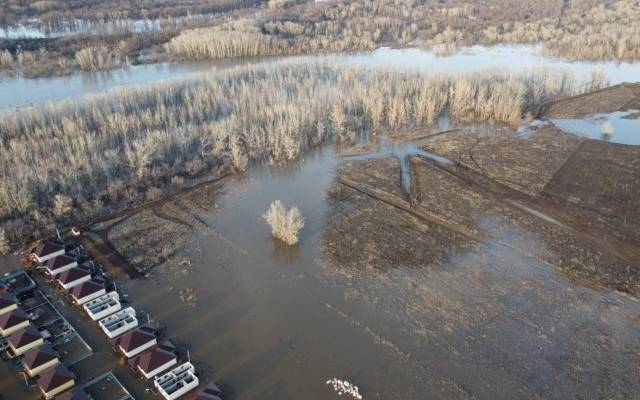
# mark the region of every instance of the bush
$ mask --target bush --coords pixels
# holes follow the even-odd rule
[[[281,240],[289,245],[295,245],[298,241],[298,235],[304,224],[304,219],[296,206],[287,211],[280,200],[275,200],[263,216],[271,228],[273,236]]]
[[[4,228],[0,228],[0,255],[5,255],[9,254],[10,250],[10,247],[8,241],[6,237],[5,229]]]

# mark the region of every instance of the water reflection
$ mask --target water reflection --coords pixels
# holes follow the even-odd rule
[[[553,124],[562,131],[580,136],[617,143],[633,145],[640,145],[640,112],[637,110],[627,110],[608,113],[597,114],[580,119],[549,119]]]

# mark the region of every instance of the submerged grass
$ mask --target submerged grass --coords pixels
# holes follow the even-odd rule
[[[516,73],[495,71],[455,76],[427,76],[415,73],[369,70],[361,68],[301,62],[250,66],[173,82],[128,89],[75,102],[67,101],[0,114],[0,169],[5,172],[0,176],[0,220],[12,240],[41,235],[43,229],[51,230],[56,224],[60,227],[153,198],[191,178],[212,170],[234,167],[242,171],[250,160],[294,160],[309,148],[328,140],[353,140],[358,133],[427,125],[446,112],[455,120],[517,123],[527,108],[550,99],[579,93],[591,88],[591,82],[579,82],[565,72],[538,70]]]

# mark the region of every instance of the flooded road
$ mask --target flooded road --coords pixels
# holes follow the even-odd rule
[[[386,69],[392,68],[414,71],[421,73],[446,74],[464,73],[494,69],[509,72],[519,72],[530,69],[547,68],[571,71],[586,81],[590,79],[593,72],[600,72],[607,76],[610,83],[633,82],[640,80],[640,62],[574,62],[543,56],[540,48],[533,46],[501,46],[489,47],[474,46],[446,56],[436,55],[433,51],[418,49],[400,49],[382,48],[369,52],[301,56],[231,59],[199,63],[138,65],[97,73],[80,73],[69,76],[32,79],[3,77],[0,81],[0,108],[12,108],[36,105],[68,98],[75,99],[127,86],[145,84],[187,77],[194,73],[264,62],[274,63],[304,60],[312,62],[326,62]]]

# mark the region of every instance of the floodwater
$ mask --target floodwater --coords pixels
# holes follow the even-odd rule
[[[394,264],[384,271],[352,271],[329,263],[318,245],[331,223],[334,203],[326,196],[340,161],[331,147],[324,147],[299,161],[279,166],[255,166],[246,175],[221,182],[216,196],[205,190],[202,195],[210,207],[187,207],[187,211],[206,223],[207,229],[198,228],[185,240],[198,248],[190,260],[193,269],[183,274],[164,274],[160,266],[148,279],[128,281],[122,288],[128,292],[136,308],[165,323],[169,335],[188,345],[203,379],[223,383],[231,399],[331,399],[339,397],[324,383],[331,378],[347,379],[358,386],[365,399],[505,399],[632,398],[640,387],[636,366],[640,361],[639,306],[617,295],[585,287],[553,271],[543,260],[549,249],[535,236],[517,227],[505,226],[490,214],[477,217],[483,236],[502,235],[487,243],[466,242],[463,250],[443,247],[446,262],[422,268]],[[306,220],[298,246],[288,247],[273,239],[262,215],[274,199],[299,208]],[[414,153],[416,147],[386,144],[373,154],[395,156]],[[497,243],[526,243],[526,252]]]
[[[395,141],[382,138],[378,140],[377,150],[357,155],[343,157],[346,159],[353,160],[367,160],[379,158],[394,157],[398,160],[400,168],[401,184],[403,192],[407,195],[411,193],[411,169],[409,164],[410,157],[414,156],[426,158],[444,165],[453,165],[452,161],[436,154],[420,149],[416,143],[412,141]]]
[[[211,15],[192,15],[188,16],[170,18],[120,19],[94,21],[81,19],[73,19],[59,22],[45,23],[37,19],[7,26],[0,27],[0,39],[33,39],[52,38],[82,33],[91,34],[110,34],[128,32],[134,33],[149,32],[159,32],[169,27],[174,27],[186,24],[201,24],[205,22],[210,22],[216,17]]]
[[[140,65],[132,66],[125,68],[93,73],[80,73],[62,77],[52,77],[32,79],[20,77],[0,80],[0,108],[15,108],[33,105],[41,105],[48,102],[69,99],[75,99],[94,94],[101,94],[129,86],[143,85],[161,81],[168,81],[187,77],[198,72],[208,71],[215,68],[224,69],[237,64],[232,61],[221,61],[215,63],[169,64],[171,63]]]
[[[617,295],[588,288],[559,274],[542,261],[550,250],[538,237],[517,227],[510,227],[490,213],[476,217],[483,237],[501,236],[482,244],[467,240],[450,247],[442,245],[443,261],[434,264],[428,259],[423,267],[395,264],[384,270],[351,270],[329,261],[319,244],[334,221],[336,201],[327,195],[342,159],[330,144],[304,156],[301,160],[281,165],[254,165],[244,176],[233,176],[192,194],[197,200],[180,197],[172,202],[204,224],[183,237],[191,267],[179,273],[167,273],[160,265],[145,279],[120,278],[118,285],[141,316],[147,314],[164,325],[167,337],[186,346],[203,382],[215,382],[223,386],[226,400],[259,399],[341,399],[325,381],[334,377],[348,380],[358,386],[365,399],[516,399],[633,398],[640,388],[637,366],[640,362],[639,306]],[[143,383],[117,364],[96,327],[77,319],[71,321],[85,332],[97,354],[74,367],[81,384],[96,373],[94,368],[112,368],[138,399],[154,398],[144,391]],[[290,248],[273,239],[262,215],[274,199],[300,208],[306,222],[297,245]],[[370,158],[389,156],[401,159],[420,152],[415,143],[402,144],[383,141]],[[1,383],[17,387],[19,379],[6,376]],[[15,268],[15,258],[5,259],[4,269]],[[431,224],[426,232],[415,230],[416,235],[442,229]],[[518,243],[526,243],[527,253],[517,250]],[[498,242],[513,243],[512,248]]]
[[[628,110],[609,113],[597,114],[580,119],[549,119],[553,124],[562,131],[576,135],[604,141],[632,145],[640,145],[640,112],[637,110]]]
[[[610,83],[633,82],[640,80],[640,62],[575,62],[547,57],[541,54],[541,49],[533,46],[497,46],[489,47],[475,46],[450,55],[440,56],[431,51],[419,49],[400,49],[382,48],[369,52],[287,57],[252,58],[184,64],[153,64],[132,66],[101,73],[80,73],[65,77],[56,77],[35,79],[15,78],[7,78],[0,80],[0,108],[13,108],[69,98],[78,98],[86,95],[102,93],[115,88],[181,78],[193,73],[209,71],[213,68],[221,69],[261,62],[275,63],[300,60],[323,61],[379,68],[395,68],[426,73],[462,73],[496,69],[514,72],[544,67],[572,71],[578,76],[588,79],[593,71],[600,71],[606,74]]]

